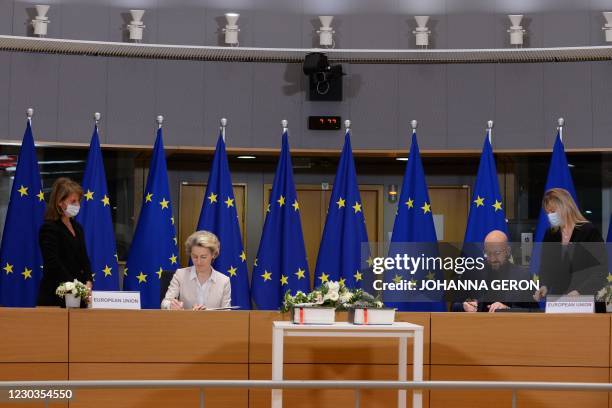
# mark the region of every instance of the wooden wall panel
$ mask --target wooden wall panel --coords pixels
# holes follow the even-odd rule
[[[447,380],[458,381],[465,380],[488,381],[548,381],[571,382],[609,382],[609,373],[607,368],[566,367],[532,367],[490,366],[443,366],[431,365],[431,380]],[[608,394],[604,392],[552,391],[518,391],[517,396],[517,408],[574,408],[578,407],[603,408],[608,406]],[[465,391],[451,390],[447,391],[431,390],[430,408],[444,408],[448,407],[459,408],[487,408],[492,407],[511,408],[511,392],[502,390],[494,391],[475,390]]]
[[[244,364],[146,364],[98,363],[71,363],[70,368],[70,380],[112,379],[117,380],[169,380],[244,379],[248,379],[248,365]],[[145,407],[149,408],[186,407],[199,407],[199,391],[194,389],[187,389],[115,390],[83,390],[78,392],[78,397],[70,404],[71,408],[124,408]],[[246,408],[248,404],[248,390],[218,389],[205,391],[205,402],[207,408]]]
[[[248,334],[249,312],[241,311],[169,311],[149,310],[132,311],[120,310],[72,310],[70,314],[70,362],[149,362],[220,363],[246,363],[248,359]]]
[[[66,310],[58,308],[0,308],[0,332],[2,336],[0,351],[0,362],[66,362],[68,358],[68,337],[67,333],[68,321],[68,314]]]
[[[336,339],[326,338],[313,338],[285,337],[285,354],[284,358],[286,363],[310,363],[314,362],[322,364],[392,364],[397,363],[398,339],[374,339],[368,338],[354,339],[340,338]],[[272,335],[272,322],[276,320],[289,320],[289,315],[276,312],[269,312],[259,311],[251,313],[250,322],[250,341],[249,362],[254,363],[271,363]],[[400,313],[396,316],[398,321],[406,321],[424,326],[424,364],[429,363],[429,313]],[[408,339],[408,361],[412,362],[412,354],[413,344],[411,339]],[[346,313],[338,313],[335,321],[347,321]]]
[[[431,315],[431,342],[432,364],[485,365],[562,366],[608,367],[610,359],[610,317],[602,314],[572,315],[558,315],[527,313],[523,314],[495,314],[440,313]]]
[[[286,364],[284,368],[284,379],[294,380],[397,380],[397,366],[387,365],[331,364]],[[283,405],[295,408],[333,408],[354,406],[355,397],[354,390],[288,390],[283,392]],[[389,390],[363,390],[361,396],[361,406],[371,408],[385,408],[397,406],[397,391]],[[267,390],[249,390],[250,408],[269,408],[271,392]],[[271,364],[250,364],[249,379],[271,379]],[[429,392],[423,391],[423,407],[429,407]],[[429,379],[429,366],[424,366],[424,379]],[[412,380],[412,366],[408,366],[408,380]],[[412,394],[408,392],[408,406],[411,407]]]

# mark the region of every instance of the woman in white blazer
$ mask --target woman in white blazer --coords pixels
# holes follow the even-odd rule
[[[191,259],[193,266],[179,269],[175,272],[161,305],[161,309],[179,310],[183,309],[202,310],[208,308],[231,307],[231,289],[230,278],[212,268],[212,263],[219,254],[220,248],[220,243],[216,235],[207,231],[197,231],[189,236],[185,243],[186,251]]]

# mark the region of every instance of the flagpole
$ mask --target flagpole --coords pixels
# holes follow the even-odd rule
[[[34,111],[34,109],[32,108],[28,108],[26,111],[26,113],[27,119],[31,127],[31,125],[32,118]]]
[[[156,118],[156,121],[158,125],[158,129],[161,129],[162,127],[163,122],[164,118],[162,115],[158,115]]]
[[[558,117],[558,128],[557,128],[560,138],[561,142],[563,142],[563,132],[564,122],[564,118],[560,117],[559,119]]]
[[[415,134],[416,132],[416,131],[418,124],[417,120],[413,120],[410,122],[412,129],[412,133]]]
[[[226,136],[227,118],[221,118],[220,123],[220,129],[223,141],[225,144]]]
[[[487,132],[490,145],[491,143],[492,145],[492,129],[494,125],[494,121],[493,120],[489,120],[487,123]]]
[[[99,112],[95,112],[94,115],[94,121],[96,129],[98,129],[100,118],[101,120],[101,114]]]
[[[345,123],[345,134],[350,132],[351,122],[350,120],[345,120],[344,125]]]
[[[285,119],[284,118],[281,122],[282,130],[283,133],[288,132],[288,121]]]

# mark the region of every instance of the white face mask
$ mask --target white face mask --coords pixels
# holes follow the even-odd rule
[[[69,217],[74,217],[79,213],[80,207],[79,205],[69,204],[68,204],[65,211],[63,212]]]
[[[561,218],[557,212],[553,212],[547,214],[549,222],[552,227],[558,227],[562,226],[562,222]]]

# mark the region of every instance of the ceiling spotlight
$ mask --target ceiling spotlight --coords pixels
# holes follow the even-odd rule
[[[431,32],[426,26],[429,20],[429,16],[415,16],[415,18],[417,25],[416,29],[412,32],[414,33],[416,38],[416,46],[423,48],[428,48],[429,44],[429,36]]]
[[[139,43],[142,41],[144,28],[146,27],[142,21],[143,16],[146,10],[129,10],[133,20],[126,26],[129,31],[129,39],[135,43]]]
[[[398,157],[394,160],[399,161],[408,161],[408,157]]]
[[[35,5],[37,15],[31,22],[33,27],[33,31],[34,35],[41,37],[46,37],[47,33],[47,27],[50,21],[46,15],[50,7],[49,5]]]
[[[256,156],[250,155],[239,155],[241,156],[237,156],[237,159],[249,160],[256,159]]]
[[[605,38],[606,42],[612,42],[612,12],[603,12],[602,14],[606,20],[606,24],[602,28],[605,32]]]
[[[319,42],[321,47],[330,48],[334,48],[335,44],[333,39],[333,35],[335,32],[331,26],[331,23],[334,17],[332,16],[318,16],[321,23],[321,27],[317,32],[319,35]]]
[[[523,18],[523,15],[508,15],[512,25],[508,31],[506,32],[510,33],[510,44],[519,48],[522,47],[523,43],[524,35],[526,32],[520,24]]]
[[[238,33],[240,30],[237,24],[236,24],[241,14],[235,13],[226,13],[225,17],[227,21],[227,24],[223,30],[222,30],[225,34],[225,43],[231,46],[238,46],[239,44],[238,37]]]

